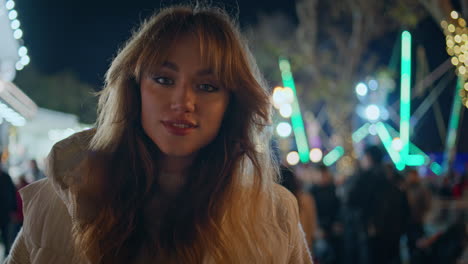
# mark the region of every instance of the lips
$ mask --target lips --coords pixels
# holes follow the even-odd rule
[[[183,136],[187,135],[196,128],[199,126],[195,123],[187,120],[164,120],[166,121],[161,121],[161,122],[170,134],[172,134],[178,136]]]

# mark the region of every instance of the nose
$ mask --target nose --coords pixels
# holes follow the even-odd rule
[[[195,111],[196,99],[195,91],[193,89],[190,84],[182,84],[175,87],[174,86],[174,91],[172,97],[171,109],[174,111],[186,113],[184,112],[191,112]]]

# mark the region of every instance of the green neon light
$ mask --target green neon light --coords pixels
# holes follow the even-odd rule
[[[443,166],[443,171],[448,171],[449,166],[452,159],[456,151],[455,143],[456,143],[458,127],[459,127],[460,114],[462,107],[462,101],[459,90],[463,88],[465,80],[461,77],[459,77],[457,83],[456,87],[452,106],[452,110],[449,123],[449,129],[447,138],[446,143]]]
[[[408,155],[405,162],[407,166],[420,166],[424,165],[425,161],[425,157],[421,155]]]
[[[411,81],[411,35],[408,31],[404,31],[401,36],[401,42],[402,47],[401,56],[401,82],[400,105],[400,138],[402,142],[402,148],[400,152],[400,160],[397,168],[404,168],[406,164],[404,163],[408,162],[407,158],[409,154],[409,144],[410,122],[410,116]]]
[[[344,151],[343,147],[339,146],[337,146],[326,155],[325,156],[323,159],[323,161],[324,165],[329,166],[331,166],[332,165],[342,157],[344,153]]]
[[[377,133],[389,155],[391,159],[397,168],[397,169],[402,170],[404,169],[404,164],[401,160],[400,154],[393,149],[392,146],[392,142],[393,138],[390,135],[385,126],[382,122],[378,122],[376,125]],[[403,167],[400,165],[403,164]]]
[[[411,142],[409,142],[410,148],[410,153],[415,153],[423,157],[424,163],[422,164],[418,164],[420,163],[420,161],[419,162],[415,162],[413,157],[417,155],[408,155],[412,157],[412,160],[408,163],[414,163],[420,165],[411,165],[407,163],[408,166],[416,166],[425,165],[429,164],[430,160],[430,157],[419,148]],[[395,137],[399,137],[399,135],[398,131],[388,124],[384,124],[386,128],[390,133],[393,138]],[[417,160],[420,160],[422,159],[419,157],[414,158]]]
[[[285,59],[279,59],[279,65],[280,69],[284,87],[289,87],[293,92],[294,96],[294,100],[292,104],[292,110],[291,121],[295,137],[299,155],[302,163],[307,163],[309,160],[309,150],[307,138],[302,117],[298,101],[294,80],[292,75],[289,61]]]
[[[437,163],[436,162],[432,162],[430,166],[430,169],[435,173],[433,174],[440,175],[441,175],[442,171],[442,167]]]
[[[354,132],[353,131],[352,138],[355,143],[359,142],[366,137],[369,133],[369,131],[370,123],[366,123]]]

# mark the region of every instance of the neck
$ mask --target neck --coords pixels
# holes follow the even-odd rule
[[[185,182],[187,176],[189,172],[190,167],[192,164],[194,159],[194,155],[187,157],[174,157],[164,156],[160,161],[160,171],[158,180],[159,184],[165,192],[172,193],[176,193]]]

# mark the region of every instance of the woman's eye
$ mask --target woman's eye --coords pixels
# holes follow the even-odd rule
[[[220,89],[210,84],[200,84],[199,86],[198,84],[198,89],[206,92],[215,92],[219,90]]]
[[[154,77],[153,80],[159,84],[164,85],[173,85],[174,83],[175,82],[171,79],[166,77]]]

